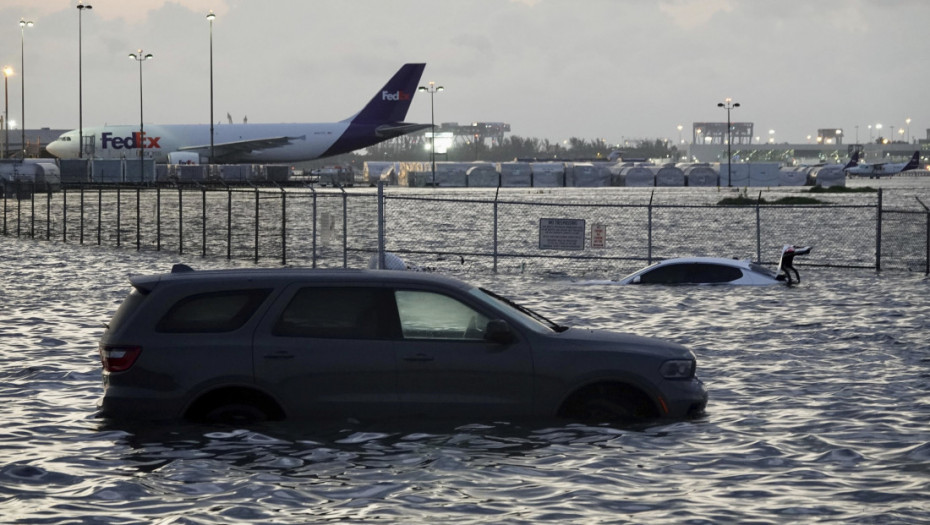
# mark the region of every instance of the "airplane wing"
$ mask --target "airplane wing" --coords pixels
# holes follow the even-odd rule
[[[433,127],[431,124],[422,124],[399,122],[400,123],[386,124],[378,126],[375,131],[378,136],[384,138],[391,138]]]
[[[240,154],[244,154],[259,150],[285,146],[296,140],[305,140],[307,136],[293,137],[282,136],[280,137],[274,137],[217,143],[213,144],[214,154],[215,157],[220,158]],[[194,151],[204,153],[209,153],[210,144],[202,145],[184,146],[177,149],[180,151]]]

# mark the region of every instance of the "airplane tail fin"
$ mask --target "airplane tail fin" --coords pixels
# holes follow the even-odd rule
[[[405,118],[418,84],[426,65],[422,63],[409,63],[402,66],[392,78],[383,86],[360,112],[346,120],[355,123],[391,123],[402,122]]]
[[[852,168],[857,166],[859,161],[859,150],[854,150],[852,154],[849,162],[845,165],[843,169],[847,169]]]
[[[905,165],[901,171],[905,171],[912,170],[919,168],[920,155],[920,151],[915,151],[909,162]]]

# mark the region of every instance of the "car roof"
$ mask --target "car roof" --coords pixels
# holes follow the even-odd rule
[[[750,261],[743,259],[716,257],[695,256],[693,257],[684,257],[667,259],[657,262],[654,266],[671,264],[690,263],[703,263],[716,264],[728,266],[733,266],[745,268],[749,266]]]
[[[205,270],[193,270],[183,267],[178,271],[177,267],[172,273],[137,275],[130,275],[130,281],[133,286],[143,291],[149,292],[161,283],[182,283],[227,282],[231,284],[238,282],[262,282],[269,283],[290,282],[295,280],[319,283],[333,282],[342,284],[349,282],[356,284],[368,283],[381,285],[385,284],[402,285],[431,284],[465,290],[473,288],[470,284],[448,276],[424,272],[389,270],[349,269],[276,268],[260,268]]]

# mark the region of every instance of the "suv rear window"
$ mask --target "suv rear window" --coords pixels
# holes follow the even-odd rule
[[[272,330],[275,336],[292,337],[356,339],[382,339],[395,337],[396,316],[387,291],[381,288],[347,287],[307,287],[299,290],[285,309]]]
[[[270,293],[271,289],[248,289],[241,290],[214,292],[198,294],[186,297],[175,303],[156,325],[156,331],[171,333],[197,333],[226,332],[238,329],[248,321],[258,307]]]

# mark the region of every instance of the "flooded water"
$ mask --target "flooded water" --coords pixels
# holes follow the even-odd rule
[[[804,281],[799,287],[625,287],[576,279],[569,275],[461,275],[465,279],[508,294],[564,324],[627,331],[674,340],[692,348],[698,356],[698,372],[711,393],[707,414],[701,419],[633,428],[579,425],[558,421],[413,421],[394,423],[346,421],[317,425],[287,421],[240,427],[181,425],[112,426],[94,417],[95,404],[102,391],[96,344],[105,324],[128,290],[127,274],[167,271],[175,261],[201,268],[251,264],[0,237],[0,491],[0,514],[5,523],[312,523],[342,521],[353,523],[816,523],[926,523],[930,490],[930,283],[922,273],[807,269],[797,260]]]

